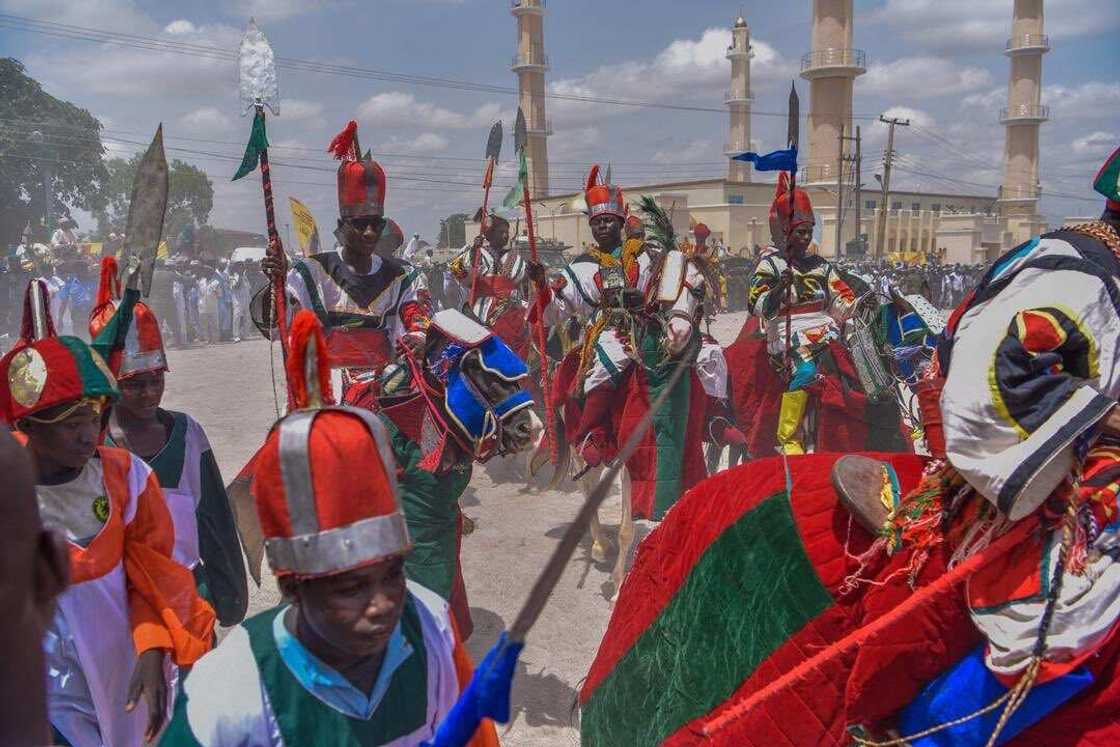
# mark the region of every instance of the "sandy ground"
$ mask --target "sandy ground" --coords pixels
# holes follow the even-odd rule
[[[517,479],[518,465],[504,462],[477,469],[461,502],[467,515],[477,523],[476,531],[464,539],[462,560],[476,630],[468,646],[477,661],[513,620],[537,575],[582,502],[576,490],[530,491]],[[577,694],[611,615],[609,574],[614,558],[598,565],[590,559],[590,540],[585,538],[533,632],[521,657],[513,692],[513,719],[499,731],[505,745],[579,745]],[[232,479],[261,443],[276,416],[267,342],[256,340],[204,348],[170,351],[170,371],[164,406],[189,412],[204,425],[227,483]],[[261,588],[251,590],[250,614],[274,605],[279,601],[276,584],[268,572]],[[745,319],[743,312],[719,317],[711,331],[723,345],[733,341]],[[604,507],[604,520],[609,526],[617,522],[619,507],[617,491]],[[277,347],[275,372],[279,402],[284,402],[283,379]],[[641,521],[637,537],[643,537],[653,525]]]

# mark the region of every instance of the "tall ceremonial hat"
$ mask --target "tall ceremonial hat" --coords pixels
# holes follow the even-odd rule
[[[587,207],[587,214],[589,220],[599,215],[613,215],[622,220],[626,219],[626,205],[621,187],[610,185],[600,177],[600,168],[599,164],[594,164],[588,175],[585,191],[585,200]]]
[[[369,410],[331,405],[330,372],[324,335],[317,317],[309,310],[300,310],[293,320],[287,370],[293,405],[288,415],[275,425],[257,456],[252,489],[269,564],[275,574],[309,578],[326,576],[373,564],[407,552],[412,547],[398,495],[395,460],[385,425]]]
[[[708,238],[711,234],[709,227],[703,223],[697,223],[693,228],[693,233],[698,242],[699,241]]]
[[[769,212],[769,220],[772,237],[775,242],[782,241],[791,234],[794,229],[805,223],[814,224],[815,219],[810,198],[806,192],[799,188],[795,188],[791,206],[790,191],[790,176],[788,172],[782,170],[779,174],[774,197]]]
[[[1112,211],[1120,212],[1120,147],[1117,147],[1101,167],[1094,179],[1093,186],[1096,191],[1106,197],[1107,208]]]
[[[341,161],[337,173],[338,200],[340,218],[380,217],[384,215],[387,180],[384,170],[369,154],[362,155],[357,134],[357,121],[351,120],[342,131],[335,136],[328,147],[328,151]]]
[[[89,324],[90,338],[109,350],[108,365],[118,379],[125,379],[142,373],[168,371],[169,369],[158,318],[149,306],[139,299],[139,292],[131,288],[127,293],[137,296],[133,303],[122,304],[118,262],[114,256],[102,257],[99,285],[95,305],[90,315]]]
[[[57,336],[49,312],[49,297],[45,282],[36,278],[29,283],[24,300],[24,313],[20,337],[13,349],[0,359],[0,418],[14,426],[19,420],[68,403],[74,406],[52,417],[51,421],[61,420],[84,404],[92,404],[99,408],[107,400],[115,400],[118,395],[115,379],[99,355],[77,337]]]

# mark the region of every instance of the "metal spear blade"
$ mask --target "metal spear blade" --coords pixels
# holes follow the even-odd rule
[[[169,172],[164,150],[161,123],[150,145],[138,164],[133,182],[126,231],[126,243],[121,260],[122,282],[139,268],[142,293],[146,298],[150,293],[152,276],[162,232],[168,198]]]
[[[493,124],[490,130],[486,146],[485,159],[491,159],[496,163],[499,159],[502,145],[503,135],[503,130],[501,120]]]
[[[525,118],[522,110],[519,106],[516,116],[514,138],[515,150],[519,152],[523,151],[527,145],[527,127]]]
[[[795,84],[791,82],[791,88],[788,107],[787,146],[797,148],[799,143],[799,99]]]
[[[239,91],[243,115],[258,105],[267,105],[274,115],[279,114],[279,96],[274,53],[267,39],[251,18],[241,41],[239,51]]]

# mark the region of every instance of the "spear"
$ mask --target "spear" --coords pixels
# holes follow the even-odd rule
[[[795,202],[796,176],[796,154],[799,138],[799,99],[794,82],[791,87],[788,105],[787,136],[787,147],[794,152],[794,164],[790,172],[789,199],[790,214],[791,218],[789,224],[792,228]],[[792,281],[787,291],[787,302],[785,324],[785,334],[786,344],[784,354],[784,360],[785,366],[788,371],[792,354],[792,341],[791,337],[792,317],[792,308],[794,300],[794,289]],[[791,228],[786,228],[785,233],[787,268],[793,273],[793,258],[790,248]]]
[[[485,166],[482,184],[484,192],[480,223],[480,233],[485,234],[487,227],[487,215],[490,191],[492,184],[494,170],[500,155],[503,136],[501,121],[492,124],[487,141],[485,155]],[[475,247],[473,253],[471,271],[471,280],[468,307],[473,309],[477,294],[477,285],[481,247]]]
[[[540,361],[542,395],[544,399],[546,438],[549,444],[550,458],[554,466],[558,464],[559,458],[554,409],[552,403],[552,391],[546,346],[546,339],[542,313],[536,313],[534,328]],[[523,204],[526,216],[526,225],[531,261],[538,263],[538,257],[526,163],[527,127],[523,112],[519,106],[516,119],[514,137],[516,151],[519,157],[519,178],[522,190]],[[535,282],[538,299],[548,292],[544,280],[540,279]]]
[[[169,172],[164,150],[161,124],[158,128],[151,143],[139,162],[133,181],[126,228],[126,244],[122,252],[120,267],[122,285],[138,268],[142,294],[145,298],[150,295],[155,262],[162,233],[168,197],[169,181]]]
[[[239,51],[239,90],[244,111],[253,110],[254,116],[250,137],[243,160],[232,181],[238,180],[260,167],[270,254],[275,259],[285,258],[284,250],[276,226],[271,175],[269,164],[265,106],[275,115],[279,115],[279,100],[274,53],[266,37],[251,19],[242,38]],[[282,352],[286,360],[288,347],[286,309],[285,278],[279,273],[272,280],[272,308],[281,341]]]

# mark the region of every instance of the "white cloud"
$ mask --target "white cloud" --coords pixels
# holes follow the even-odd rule
[[[1042,103],[1051,106],[1051,121],[1102,118],[1115,122],[1120,111],[1120,82],[1089,81],[1075,86],[1053,85],[1043,86]]]
[[[717,160],[721,155],[720,150],[714,141],[707,139],[696,139],[668,149],[659,150],[654,153],[651,160],[656,163],[672,164],[681,163],[694,163],[698,161]]]
[[[193,133],[210,134],[220,133],[229,129],[233,120],[225,113],[213,106],[206,106],[195,110],[182,117],[181,124],[184,129]]]
[[[552,93],[570,96],[651,101],[679,101],[683,98],[705,101],[710,105],[722,104],[721,91],[730,84],[730,64],[725,56],[731,41],[731,30],[724,28],[708,28],[697,38],[675,40],[650,60],[637,60],[606,64],[583,76],[554,81],[548,85]],[[764,88],[778,80],[787,80],[796,73],[793,63],[785,59],[767,42],[754,39],[752,45],[755,55],[751,63],[751,84],[753,89]],[[572,100],[554,99],[549,102],[555,120],[565,124],[589,124],[602,116],[633,111],[626,108]]]
[[[112,45],[77,44],[65,47],[63,52],[41,51],[28,56],[27,63],[49,87],[59,87],[64,93],[79,92],[84,96],[140,97],[161,98],[173,92],[175,97],[203,96],[213,99],[216,92],[235,93],[236,80],[229,60]],[[236,48],[241,32],[229,26],[201,26],[188,30],[180,24],[174,32],[159,31],[152,34],[178,41],[230,49]]]
[[[180,19],[171,22],[163,28],[165,33],[173,35],[194,33],[197,30],[195,25],[190,21],[185,19]]]
[[[383,127],[450,129],[462,129],[489,125],[503,114],[501,105],[492,103],[483,104],[472,113],[464,114],[427,102],[418,101],[413,94],[399,91],[392,91],[374,95],[359,106],[358,117],[366,124]]]
[[[338,4],[330,0],[237,0],[234,4],[234,12],[246,17],[253,17],[260,21],[279,21],[304,13],[318,11],[333,5]]]
[[[281,99],[281,113],[285,121],[318,120],[324,109],[322,103],[295,99]]]
[[[884,7],[870,14],[871,20],[884,23],[906,40],[932,50],[1001,48],[1011,34],[1012,4],[1006,0],[887,0]],[[1120,26],[1120,4],[1107,0],[1048,0],[1045,12],[1045,30],[1054,40],[1103,33]]]
[[[442,152],[446,150],[450,144],[447,138],[436,133],[426,132],[412,138],[393,138],[382,143],[374,150],[389,153],[419,154],[418,155]]]
[[[1100,131],[1095,131],[1085,136],[1077,138],[1071,144],[1072,151],[1077,155],[1090,156],[1106,156],[1120,141],[1120,133]]]
[[[865,75],[857,79],[856,85],[858,94],[875,94],[892,96],[909,95],[922,97],[956,95],[979,89],[991,85],[991,74],[983,68],[959,65],[948,59],[931,56],[918,56],[901,58],[887,63],[872,63]]]
[[[140,10],[134,0],[0,0],[0,10],[6,13],[72,25],[91,27],[110,30],[125,30],[134,34],[149,34],[159,30],[159,26]],[[46,37],[39,37],[44,40],[57,41]]]

